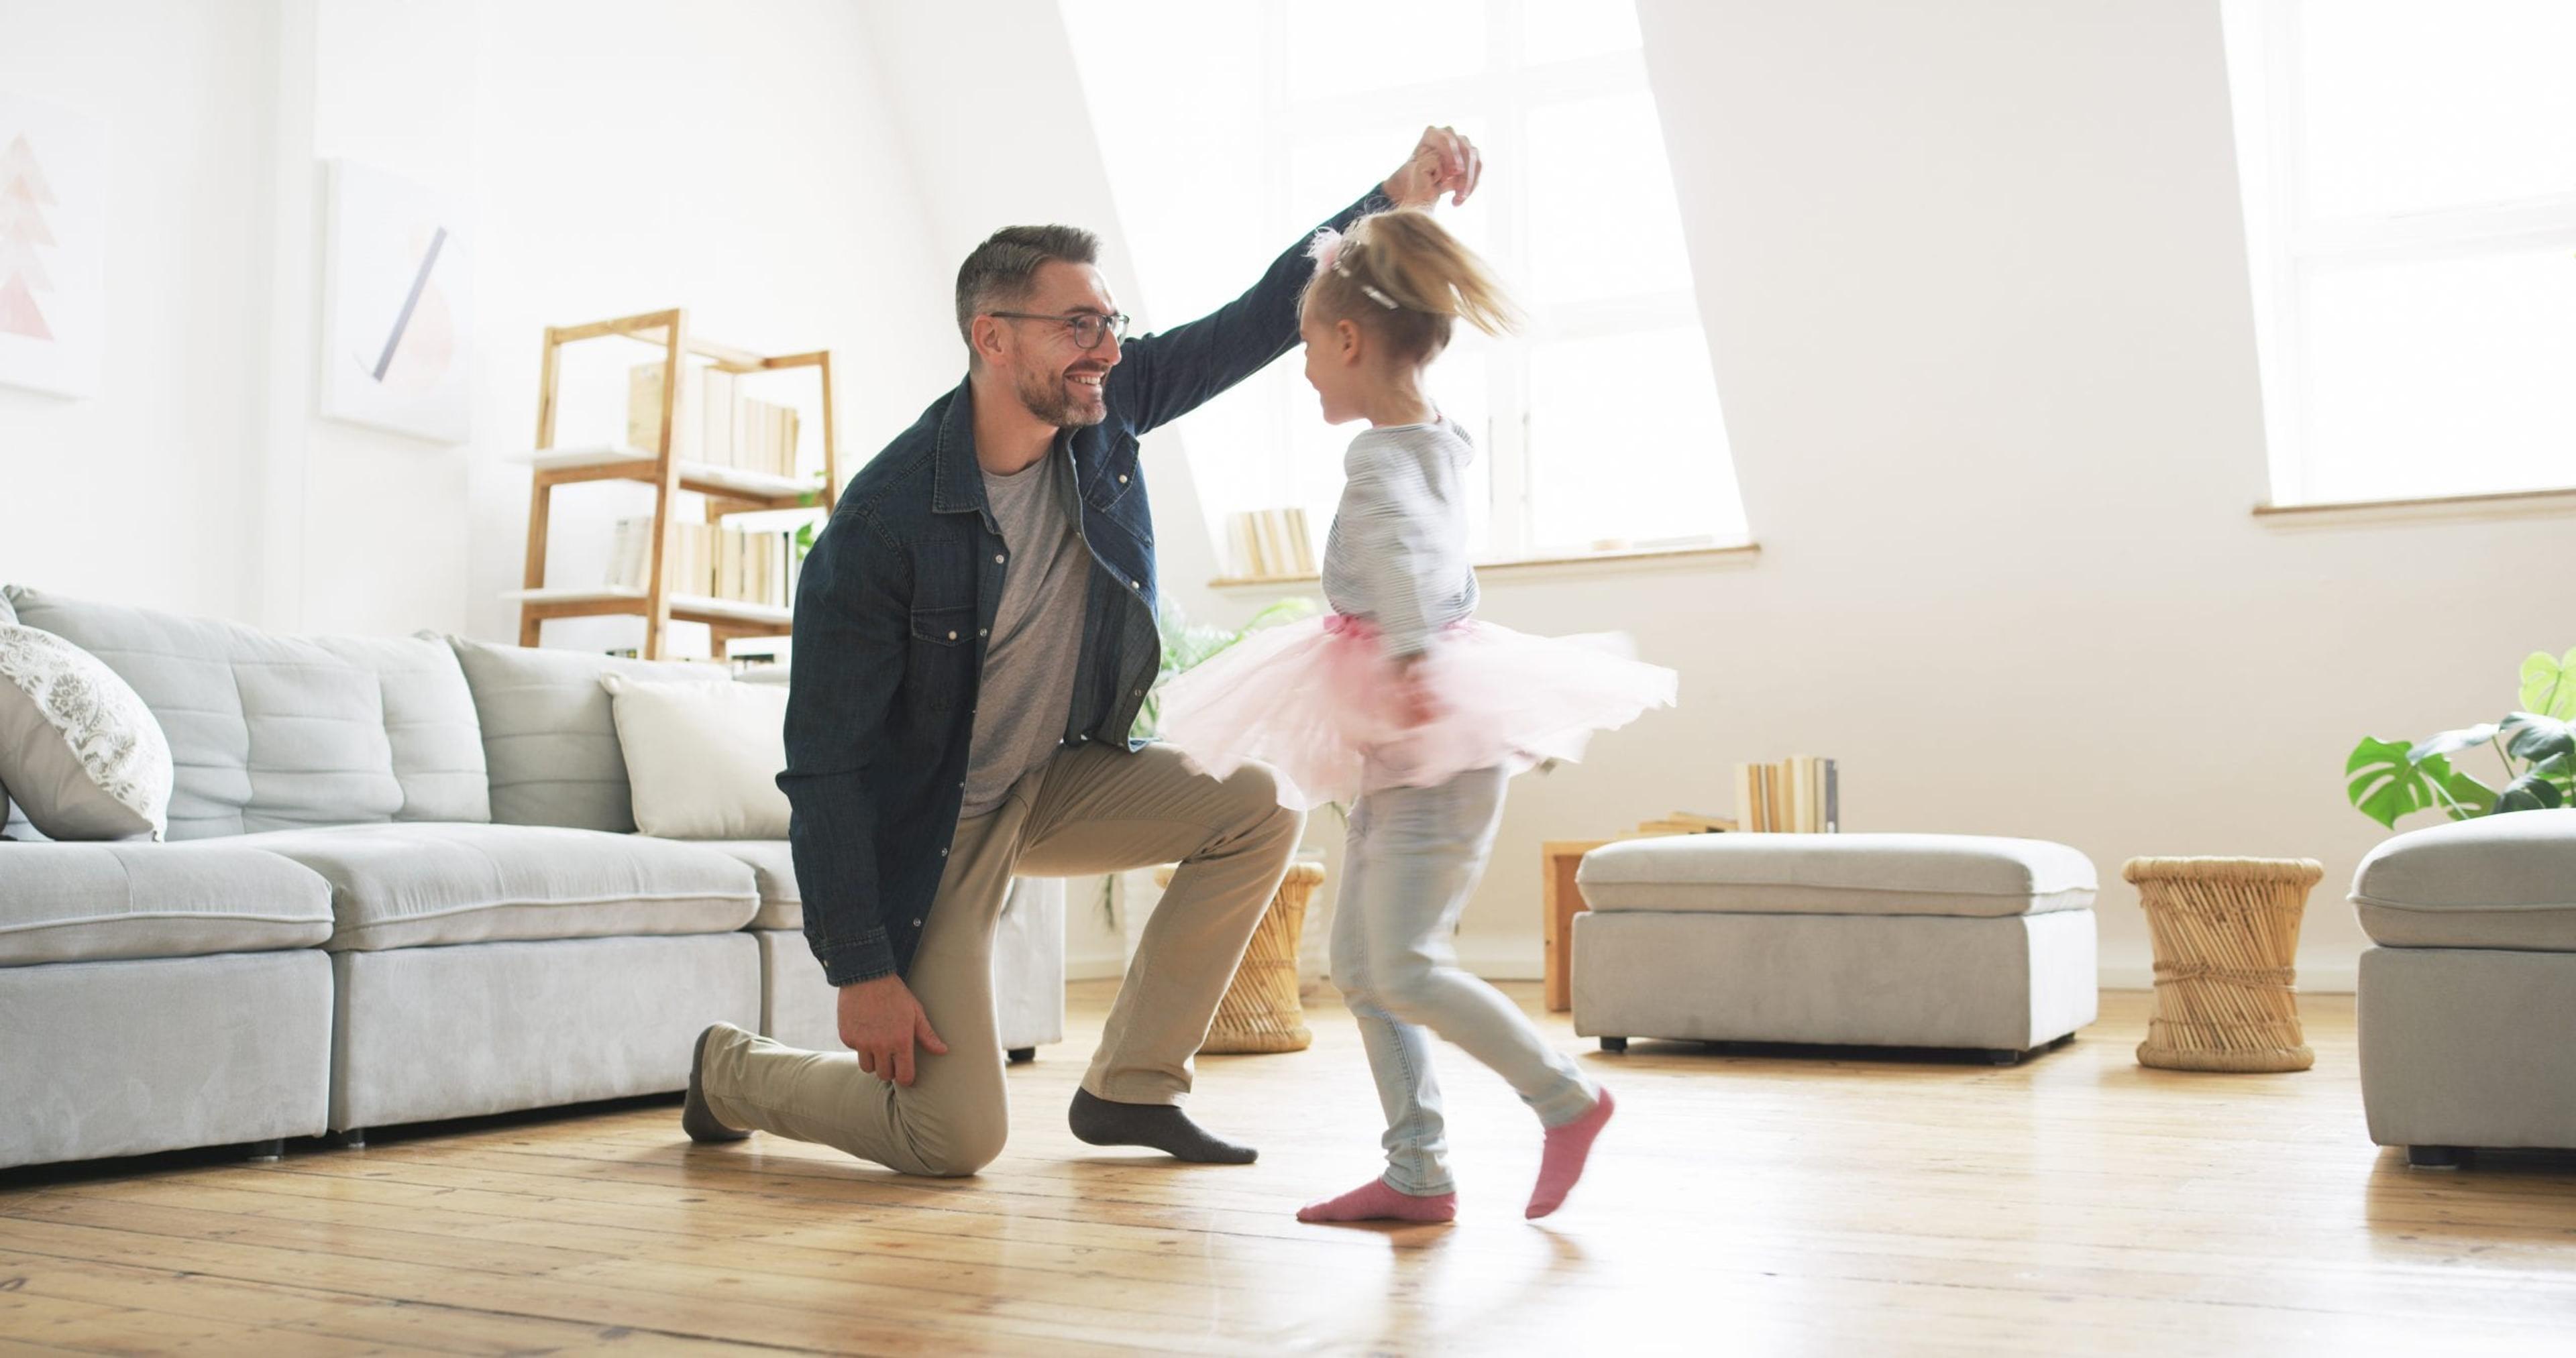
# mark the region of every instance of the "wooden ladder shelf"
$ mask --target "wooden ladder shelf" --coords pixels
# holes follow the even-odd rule
[[[717,659],[735,638],[785,636],[791,632],[792,608],[712,598],[672,589],[673,496],[681,490],[705,495],[709,523],[731,514],[801,508],[832,509],[840,482],[830,353],[824,350],[788,355],[762,355],[695,337],[681,308],[579,325],[546,328],[524,573],[519,644],[538,646],[543,621],[554,618],[630,615],[645,619],[644,658],[661,659],[672,620],[708,625]],[[675,457],[675,438],[692,412],[683,375],[692,356],[731,373],[754,373],[813,367],[819,376],[824,480],[819,488],[802,479]],[[567,344],[617,336],[657,348],[664,354],[660,446],[646,450],[613,445],[565,450],[555,448],[560,353]],[[552,492],[557,486],[611,479],[646,483],[656,488],[645,588],[548,588],[545,575]]]

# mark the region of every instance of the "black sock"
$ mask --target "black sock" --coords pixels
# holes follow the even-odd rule
[[[1077,1139],[1096,1146],[1135,1145],[1159,1149],[1179,1159],[1198,1163],[1251,1164],[1259,1154],[1254,1148],[1225,1141],[1197,1125],[1177,1107],[1108,1101],[1079,1088],[1072,1101],[1068,1122]]]

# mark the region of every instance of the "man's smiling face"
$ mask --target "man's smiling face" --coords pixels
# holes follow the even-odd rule
[[[1032,416],[1065,429],[1097,425],[1107,416],[1103,388],[1108,371],[1121,360],[1121,343],[1105,333],[1096,346],[1085,351],[1075,342],[1072,327],[1055,320],[1004,320],[1006,353],[1001,362],[1020,400]],[[1102,273],[1092,265],[1056,260],[1042,264],[1024,301],[1008,309],[1053,318],[1115,315],[1116,308]]]

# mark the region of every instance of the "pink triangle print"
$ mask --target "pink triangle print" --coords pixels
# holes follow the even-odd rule
[[[40,204],[53,205],[56,201],[37,163],[32,146],[22,133],[15,137],[5,151],[0,151],[0,186],[23,187],[28,197]]]
[[[23,185],[11,185],[0,189],[0,241],[18,241],[37,246],[53,246],[58,244],[48,228],[34,199],[23,193]]]
[[[53,335],[24,279],[14,276],[0,284],[0,333],[20,335],[33,339],[50,342]]]

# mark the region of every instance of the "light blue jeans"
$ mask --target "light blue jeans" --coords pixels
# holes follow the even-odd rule
[[[1333,977],[1358,1021],[1388,1126],[1383,1141],[1390,1164],[1383,1181],[1402,1193],[1427,1196],[1451,1192],[1443,1122],[1426,1029],[1451,1042],[1504,1078],[1549,1128],[1575,1120],[1593,1108],[1598,1094],[1569,1058],[1553,1049],[1513,1001],[1456,965],[1450,936],[1490,854],[1502,810],[1506,772],[1491,768],[1466,773],[1436,787],[1392,787],[1363,793],[1352,810],[1331,950]]]

